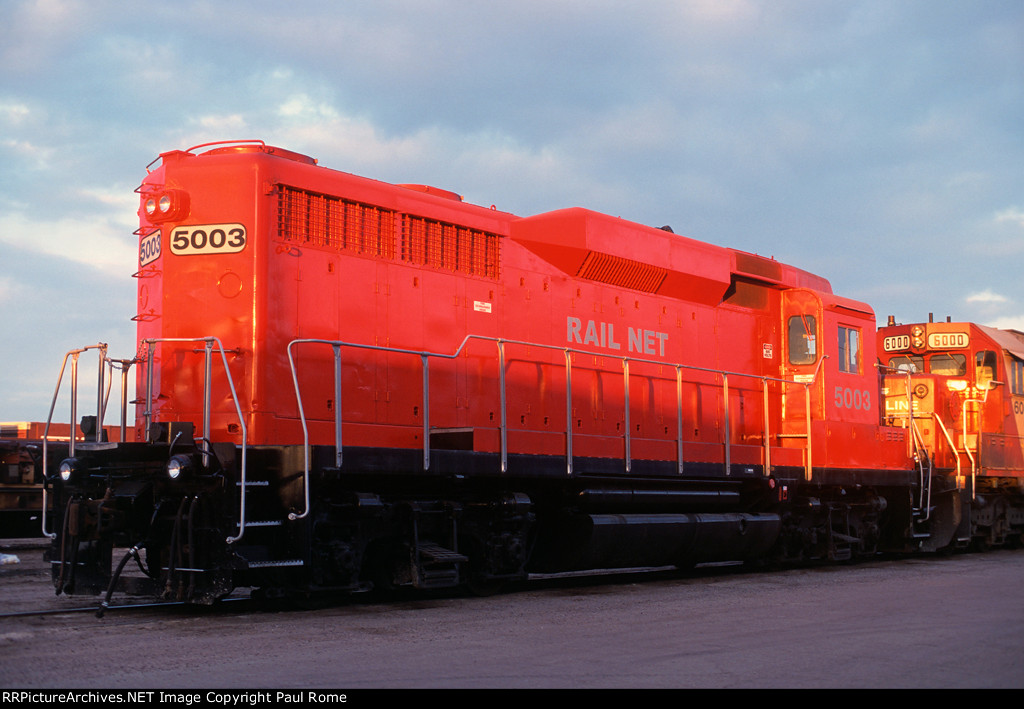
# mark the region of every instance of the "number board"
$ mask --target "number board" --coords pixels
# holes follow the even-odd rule
[[[960,349],[967,348],[970,343],[968,334],[963,332],[931,332],[928,336],[928,348],[941,350],[950,349]]]
[[[246,246],[247,237],[244,225],[235,223],[229,224],[192,225],[174,229],[171,235],[170,246],[172,253],[179,255],[203,255],[241,252]]]
[[[886,352],[889,352],[905,350],[910,348],[910,337],[907,335],[896,335],[883,338],[883,347]]]
[[[156,230],[141,239],[139,251],[139,266],[142,267],[156,260],[161,254],[161,230]]]

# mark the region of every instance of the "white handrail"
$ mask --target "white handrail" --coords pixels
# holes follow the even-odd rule
[[[145,418],[147,441],[149,437],[149,425],[152,419],[154,347],[155,343],[167,343],[200,342],[204,343],[204,390],[203,413],[203,436],[209,439],[210,432],[212,374],[211,361],[214,342],[221,357],[226,377],[240,426],[242,439],[240,469],[240,488],[239,531],[237,536],[227,536],[226,543],[231,544],[241,540],[245,531],[245,508],[247,461],[247,426],[238,399],[225,350],[219,338],[212,336],[195,338],[148,338],[142,341],[147,345],[147,382]],[[207,460],[207,452],[204,452],[204,465]]]
[[[770,449],[767,386],[772,381],[785,385],[798,384],[804,386],[807,403],[807,456],[805,460],[805,474],[809,480],[811,464],[810,388],[818,378],[825,357],[821,358],[810,381],[796,381],[742,372],[737,372],[638,358],[627,357],[538,343],[475,335],[467,335],[452,354],[316,338],[302,338],[293,340],[288,344],[287,351],[303,435],[304,459],[304,510],[300,513],[289,513],[289,520],[306,518],[310,510],[309,474],[310,470],[310,454],[309,431],[302,400],[293,350],[297,345],[314,344],[330,345],[334,351],[334,390],[335,462],[339,468],[342,464],[341,347],[420,356],[423,375],[423,468],[428,471],[430,465],[429,420],[429,358],[454,359],[460,356],[470,341],[494,342],[498,351],[500,398],[500,447],[501,473],[507,472],[506,354],[504,349],[508,344],[564,352],[566,383],[566,473],[573,475],[572,430],[572,356],[577,354],[598,356],[621,360],[624,374],[624,404],[625,410],[624,463],[627,474],[631,468],[631,438],[629,412],[630,362],[672,367],[676,370],[677,396],[677,463],[679,475],[683,473],[682,397],[682,369],[722,376],[725,429],[723,437],[725,470],[728,475],[731,463],[731,423],[729,417],[729,376],[760,380],[765,391],[764,436],[765,459],[764,474],[770,475]]]
[[[99,364],[97,408],[97,431],[102,432],[104,404],[104,369],[108,344],[103,343],[68,351],[64,356],[42,436],[43,442],[42,461],[44,481],[42,492],[42,505],[40,521],[42,535],[52,539],[56,537],[56,533],[47,531],[47,490],[46,477],[48,473],[48,453],[49,431],[68,360],[71,359],[71,381],[69,447],[68,457],[74,457],[76,443],[78,376],[77,366],[79,356],[86,351],[94,349],[99,350]]]

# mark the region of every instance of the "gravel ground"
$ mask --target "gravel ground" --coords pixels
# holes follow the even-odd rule
[[[541,580],[490,598],[421,596],[384,602],[362,596],[319,610],[253,610],[247,603],[207,609],[112,610],[102,620],[87,612],[0,618],[0,686],[7,688],[276,688],[348,690],[370,688],[853,688],[1024,688],[1024,551],[997,551],[993,553],[907,559],[761,573],[726,568],[568,580]],[[0,565],[0,604],[4,612],[76,608],[96,604],[96,599],[54,597],[40,549],[0,543],[0,552],[18,556],[18,563]]]

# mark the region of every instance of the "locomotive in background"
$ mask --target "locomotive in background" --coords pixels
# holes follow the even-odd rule
[[[1024,345],[1024,333],[967,323],[935,322],[900,325],[891,322],[879,330],[880,356],[885,370],[885,420],[908,427],[927,482],[925,491],[935,524],[953,530],[952,546],[963,547],[972,543],[979,548],[1019,543],[1024,520]]]
[[[845,559],[883,552],[949,548],[973,533],[971,493],[921,428],[920,402],[899,413],[901,375],[879,373],[874,315],[868,305],[835,295],[826,280],[774,260],[709,244],[576,207],[525,218],[466,203],[454,193],[423,185],[391,185],[320,167],[310,157],[246,140],[164,153],[140,185],[135,439],[79,441],[52,481],[44,522],[58,593],[130,591],[208,604],[239,586],[284,593],[468,586],[481,590],[537,572],[771,559]],[[1009,503],[1002,542],[1021,537],[1020,466],[1000,472]],[[142,574],[122,574],[133,558]]]

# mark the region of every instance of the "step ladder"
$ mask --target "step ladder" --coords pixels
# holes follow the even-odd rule
[[[418,585],[424,588],[437,588],[454,586],[458,584],[460,579],[459,564],[468,562],[468,557],[433,542],[419,542],[416,547],[416,561],[419,578]]]
[[[306,562],[296,554],[283,553],[282,548],[288,547],[286,536],[286,519],[283,512],[281,517],[272,517],[249,519],[248,511],[253,510],[264,512],[268,508],[280,506],[266,498],[272,494],[272,487],[269,480],[246,480],[245,485],[246,491],[252,491],[253,496],[244,496],[246,511],[243,531],[240,520],[235,522],[236,536],[242,536],[241,542],[232,546],[232,550],[248,569],[291,568],[306,566]],[[236,481],[235,488],[241,488],[242,482]]]

